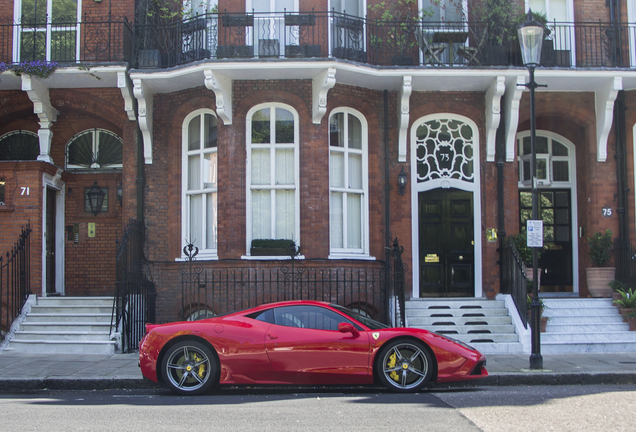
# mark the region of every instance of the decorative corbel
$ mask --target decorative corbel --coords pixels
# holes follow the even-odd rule
[[[125,105],[125,110],[127,114],[130,121],[136,121],[135,108],[135,101],[133,93],[132,85],[125,71],[118,71],[117,74],[117,85],[121,92]]]
[[[408,129],[410,118],[410,96],[412,92],[412,76],[404,76],[402,86],[399,91],[398,99],[399,103],[398,112],[399,137],[398,144],[398,162],[406,162],[408,142]]]
[[[210,69],[204,70],[205,80],[205,85],[207,88],[215,93],[216,103],[216,113],[222,120],[225,125],[232,125],[232,80],[229,78],[217,73],[215,73]]]
[[[601,89],[595,92],[596,106],[597,150],[597,162],[605,162],[607,159],[607,143],[613,120],[614,103],[619,91],[623,89],[622,77],[615,77],[605,83]]]
[[[335,76],[336,72],[336,68],[329,68],[314,78],[312,84],[313,90],[312,111],[314,124],[320,124],[323,117],[327,110],[327,94],[330,89],[333,88],[336,82]]]
[[[486,106],[486,159],[489,162],[495,162],[496,134],[497,130],[500,124],[501,114],[501,98],[505,91],[505,76],[497,76],[486,92],[486,98],[485,102]]]
[[[40,127],[38,132],[40,151],[37,160],[53,163],[50,153],[52,134],[50,130],[51,123],[56,121],[59,113],[51,104],[48,87],[40,80],[29,75],[21,74],[22,86],[22,90],[26,92],[28,96],[33,103],[34,107],[34,113],[38,115]]]
[[[141,79],[133,79],[133,92],[138,102],[138,119],[139,127],[142,133],[144,149],[144,159],[146,164],[152,164],[153,118],[153,95]]]
[[[519,120],[519,111],[520,101],[525,83],[525,76],[517,76],[515,81],[515,78],[506,83],[506,90],[504,96],[504,103],[506,115],[505,118],[505,134],[506,162],[515,162],[515,154],[516,138]]]

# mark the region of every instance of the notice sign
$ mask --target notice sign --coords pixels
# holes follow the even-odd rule
[[[536,247],[543,248],[543,220],[527,220],[527,247]]]

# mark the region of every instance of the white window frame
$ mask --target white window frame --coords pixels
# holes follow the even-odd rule
[[[123,168],[123,139],[116,134],[108,130],[99,128],[95,128],[82,131],[73,136],[66,144],[65,149],[65,161],[67,169],[94,169],[98,170],[121,169]],[[90,133],[92,136],[92,151],[93,155],[97,155],[99,152],[100,143],[99,141],[100,131],[108,135],[115,137],[122,142],[122,164],[114,164],[103,166],[101,166],[94,164],[89,167],[82,165],[71,164],[68,160],[69,156],[69,146],[75,141],[77,137]]]
[[[250,249],[252,241],[252,190],[270,190],[272,195],[271,204],[271,231],[276,239],[276,208],[275,191],[283,189],[294,190],[294,231],[292,240],[294,240],[296,247],[300,247],[300,194],[299,157],[300,150],[299,139],[299,117],[297,112],[291,105],[270,102],[254,106],[248,112],[246,118],[246,151],[247,155],[246,162],[246,255],[242,258],[251,258]],[[292,113],[294,120],[294,143],[276,144],[277,143],[257,144],[252,144],[252,118],[255,113],[263,109],[275,110],[270,115],[270,134],[274,133],[276,119],[275,112],[276,108],[282,108]],[[293,188],[288,185],[275,185],[275,150],[285,148],[294,150],[294,183]],[[252,149],[270,149],[270,185],[252,185]],[[265,259],[272,258],[281,259],[281,257],[267,257],[259,256],[258,259]]]
[[[468,0],[461,0],[462,12],[463,18],[462,16],[463,21],[467,21],[468,11]],[[432,6],[428,0],[418,0],[418,9],[422,15],[422,10]],[[446,3],[450,0],[440,0],[440,4],[444,6],[440,6],[440,17],[441,21],[445,21],[445,9]]]
[[[52,11],[52,2],[55,0],[42,0],[47,2],[47,18],[45,27],[35,29],[35,33],[42,32],[46,32],[46,37],[45,60],[48,62],[56,60],[51,58],[51,36],[54,31],[68,30],[75,29],[75,62],[80,62],[81,37],[80,33],[81,25],[80,25],[82,13],[82,0],[77,0],[77,6],[76,23],[73,27],[63,26],[54,26],[51,21]],[[21,54],[21,34],[24,30],[19,26],[14,26],[13,49],[13,62],[20,62]],[[21,12],[22,0],[14,0],[14,23],[21,23],[22,16]],[[32,33],[33,29],[25,29]]]
[[[547,138],[548,144],[548,153],[536,154],[537,161],[542,159],[546,161],[546,179],[538,178],[537,181],[539,187],[547,187],[552,186],[558,188],[567,188],[573,185],[573,178],[574,174],[573,170],[572,147],[567,140],[560,136],[546,131],[537,131],[535,136]],[[530,179],[524,181],[524,173],[523,162],[531,160],[531,154],[523,154],[523,139],[530,136],[530,131],[525,131],[517,134],[517,157],[519,172],[518,186],[521,188],[527,188],[532,186],[532,176],[530,173]],[[555,181],[553,178],[553,162],[569,162],[568,173],[569,179],[566,181]],[[552,153],[552,147],[553,140],[557,141],[568,149],[568,156],[554,156]]]
[[[348,121],[345,121],[345,129],[342,133],[346,143],[346,147],[333,147],[329,144],[329,159],[331,164],[331,156],[332,152],[338,152],[343,154],[344,183],[343,187],[331,187],[331,171],[330,169],[329,194],[330,211],[329,216],[331,222],[331,197],[332,193],[341,193],[343,201],[342,210],[343,242],[347,241],[348,216],[347,213],[347,193],[354,190],[349,188],[348,181],[348,160],[350,154],[358,154],[362,156],[362,189],[354,191],[361,196],[361,218],[360,223],[362,248],[351,248],[347,247],[339,248],[332,247],[331,228],[329,233],[330,239],[330,259],[370,259],[369,253],[369,214],[368,191],[368,124],[364,115],[360,112],[354,109],[345,107],[340,107],[333,110],[330,114],[329,119],[329,123],[334,115],[342,113],[347,119],[348,115],[352,115],[360,121],[361,125],[361,149],[355,149],[349,148],[348,137]]]
[[[195,239],[190,239],[190,197],[196,195],[202,195],[202,203],[201,208],[203,213],[202,221],[207,221],[207,205],[206,200],[208,194],[215,193],[217,197],[217,205],[216,209],[217,215],[216,222],[216,226],[210,227],[205,222],[202,226],[202,238],[199,242],[201,246],[196,257],[199,260],[211,260],[218,259],[218,209],[219,205],[218,198],[218,173],[216,187],[203,187],[199,189],[188,190],[188,170],[189,168],[188,157],[194,155],[200,155],[200,161],[201,165],[200,172],[201,178],[203,178],[204,168],[203,170],[204,155],[213,153],[217,153],[217,169],[218,167],[218,140],[217,147],[205,149],[202,141],[199,149],[193,150],[188,150],[189,136],[189,123],[199,115],[201,118],[199,134],[203,134],[203,129],[205,125],[202,117],[207,114],[214,116],[217,120],[217,128],[219,123],[218,117],[214,111],[209,109],[199,109],[190,113],[184,120],[182,126],[182,177],[181,222],[182,254],[181,259],[186,259],[183,249],[188,243]],[[212,228],[216,233],[216,244],[211,247],[207,247],[207,231]]]

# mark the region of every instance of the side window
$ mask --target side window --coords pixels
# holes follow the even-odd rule
[[[353,323],[342,316],[330,310],[315,306],[289,306],[274,309],[275,319],[275,324],[283,326],[321,330],[338,331],[338,324],[344,322],[354,325]]]
[[[294,241],[298,247],[300,238],[299,201],[299,192],[298,115],[291,107],[279,104],[266,104],[254,108],[248,113],[247,124],[247,192],[247,249],[249,253],[253,240],[285,240]]]
[[[256,320],[268,323],[275,324],[274,311],[273,309],[268,309],[266,310],[261,312],[251,317],[255,319]]]
[[[217,118],[211,110],[200,110],[191,114],[185,119],[182,130],[183,147],[182,160],[182,238],[185,246],[188,242],[192,242],[199,250],[198,258],[215,258],[217,249],[218,174]]]
[[[112,132],[100,129],[93,129],[81,132],[76,135],[67,143],[66,152],[66,161],[67,169],[90,169],[94,170],[103,169],[122,168],[123,140]]]
[[[330,191],[330,249],[332,255],[345,256],[353,254],[360,255],[368,255],[369,251],[368,242],[368,181],[367,126],[366,121],[361,114],[353,110],[343,108],[335,110],[330,116],[329,129],[329,142],[330,156],[329,167],[330,177],[329,181]]]

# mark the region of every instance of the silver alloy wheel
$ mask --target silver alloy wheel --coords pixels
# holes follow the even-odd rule
[[[431,374],[429,356],[423,347],[418,346],[419,344],[404,341],[392,344],[384,350],[381,358],[382,376],[384,383],[391,388],[400,391],[416,390],[422,387],[429,379]]]
[[[172,349],[168,356],[164,366],[165,376],[168,380],[168,383],[174,390],[184,394],[192,394],[196,393],[203,388],[210,379],[213,372],[212,363],[208,350],[196,343],[189,343],[179,344]]]

